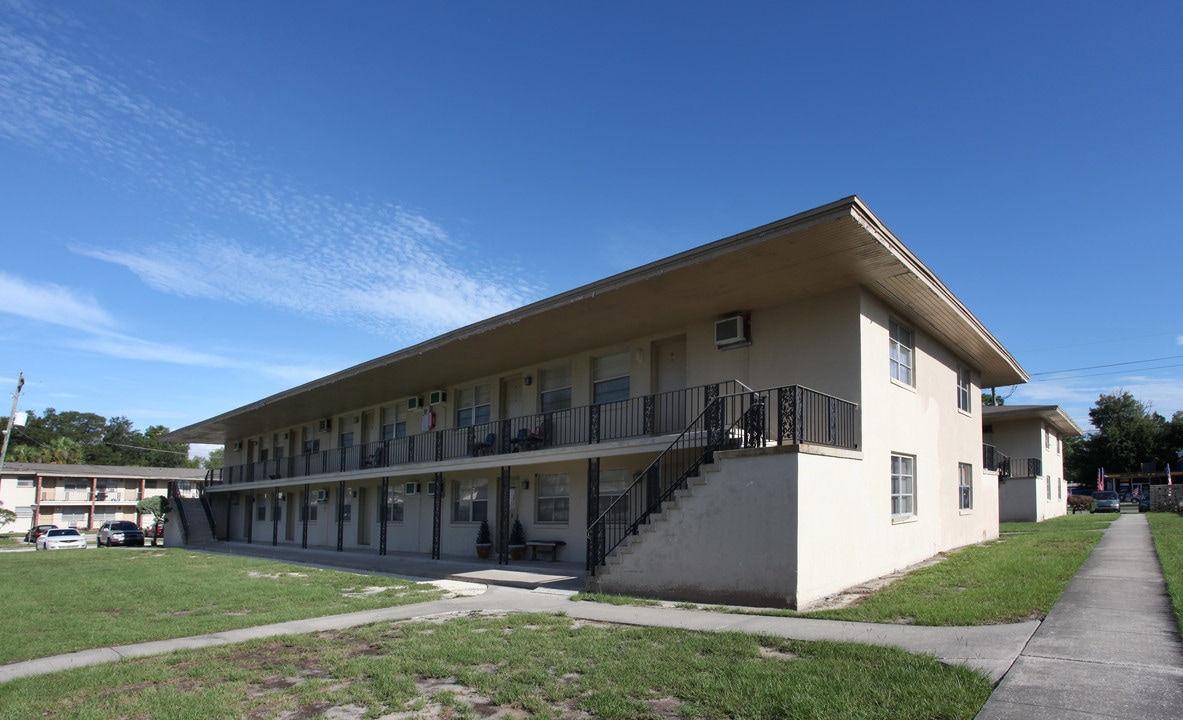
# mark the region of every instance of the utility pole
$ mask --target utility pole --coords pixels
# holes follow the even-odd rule
[[[24,384],[24,378],[23,373],[20,373],[17,386],[16,391],[13,395],[13,400],[12,409],[9,416],[6,431],[4,437],[2,448],[0,448],[0,478],[2,478],[2,473],[7,450],[13,427],[21,390]]]

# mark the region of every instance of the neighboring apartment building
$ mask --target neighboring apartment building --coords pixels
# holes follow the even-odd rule
[[[1003,522],[1020,522],[1041,521],[1066,514],[1068,490],[1063,468],[1063,438],[1082,435],[1082,431],[1060,406],[1017,405],[1013,406],[984,406],[982,419],[984,442],[1007,456],[999,490],[999,519]]]
[[[502,563],[513,519],[525,524],[528,539],[564,542],[561,560],[586,558],[591,589],[696,600],[804,607],[834,592],[954,548],[998,537],[998,480],[983,458],[980,388],[1026,382],[1026,373],[975,317],[860,201],[852,197],[643,266],[449,333],[173,432],[167,440],[226,444],[226,464],[204,491],[220,538],[300,546],[472,557],[479,523],[489,521]]]
[[[0,529],[5,532],[23,531],[37,524],[47,524],[91,530],[110,520],[131,520],[143,526],[136,506],[141,499],[155,495],[166,495],[170,480],[197,482],[205,478],[207,471],[198,469],[135,467],[5,462],[0,480],[0,506],[14,511],[17,517],[14,524]]]

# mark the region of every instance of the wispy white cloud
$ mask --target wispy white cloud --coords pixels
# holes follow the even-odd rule
[[[37,321],[88,331],[98,328],[112,328],[117,324],[108,313],[100,307],[94,298],[85,292],[53,284],[32,282],[0,271],[0,311]]]
[[[395,206],[346,201],[304,190],[254,162],[238,142],[172,108],[162,106],[122,82],[76,58],[65,38],[71,35],[36,29],[36,23],[23,23],[20,30],[0,22],[0,137],[77,163],[136,194],[163,195],[189,223],[169,237],[149,242],[74,246],[81,255],[126,267],[154,290],[179,296],[272,307],[303,316],[348,323],[377,335],[420,336],[449,329],[508,310],[529,300],[537,290],[508,271],[493,271],[474,258],[477,253],[456,243],[441,226],[419,213]],[[24,5],[22,16],[35,13]]]

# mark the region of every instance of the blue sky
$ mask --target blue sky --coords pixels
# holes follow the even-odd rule
[[[502,2],[169,2],[0,0],[0,344],[0,389],[10,394],[20,371],[27,375],[21,410],[79,410],[178,428],[495,313],[855,193],[962,299],[1034,377],[1007,402],[1062,404],[1081,426],[1099,394],[1126,389],[1166,416],[1183,408],[1183,328],[1177,284],[1183,251],[1175,218],[1182,194],[1183,4],[1175,2],[898,3]]]

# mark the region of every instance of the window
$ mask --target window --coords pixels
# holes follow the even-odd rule
[[[1044,427],[1045,445],[1045,449],[1050,449],[1051,445],[1051,434],[1050,429]]]
[[[33,516],[33,510],[32,506],[16,506],[15,509],[17,519],[30,518]]]
[[[306,454],[319,453],[319,438],[314,440],[305,440],[303,444],[303,452]]]
[[[61,524],[70,527],[85,527],[89,525],[88,520],[88,512],[84,510],[63,510]]]
[[[623,468],[601,470],[599,484],[598,507],[598,513],[601,514],[608,510],[609,506],[627,490],[633,481],[628,469]],[[608,521],[612,523],[622,523],[628,519],[628,506],[626,502],[622,502],[613,509]]]
[[[891,320],[889,329],[890,333],[889,348],[891,378],[899,382],[911,386],[913,382],[913,340],[911,331]]]
[[[598,404],[622,401],[630,398],[629,352],[627,350],[592,359],[593,403]]]
[[[306,521],[311,524],[316,522],[318,513],[316,504],[310,504],[305,508],[301,508],[301,519]]]
[[[566,523],[569,519],[569,474],[552,474],[538,476],[536,499],[536,522],[545,523]]]
[[[343,499],[343,505],[341,510],[342,524],[350,524],[352,519],[352,505],[347,499]]]
[[[256,508],[256,521],[266,521],[266,501],[264,500],[262,501],[257,501]]]
[[[972,465],[965,463],[959,463],[958,469],[959,481],[959,510],[971,510],[973,506],[972,471]]]
[[[915,513],[914,457],[892,454],[891,459],[891,509],[893,518],[911,517]]]
[[[958,367],[958,384],[957,393],[958,409],[965,412],[972,412],[971,399],[972,374],[968,368],[962,367]]]
[[[99,523],[110,521],[114,521],[119,519],[119,513],[113,509],[102,510],[96,509],[94,516],[94,522]]]
[[[569,409],[572,401],[571,382],[571,367],[569,364],[542,369],[539,373],[540,408],[543,413]]]
[[[491,418],[491,393],[489,383],[473,387],[460,389],[457,394],[456,427],[465,427],[484,424],[489,422]]]
[[[488,479],[475,479],[473,480],[458,480],[453,482],[453,509],[452,518],[453,522],[480,522],[488,519]]]
[[[404,518],[404,496],[402,492],[394,490],[389,490],[387,499],[386,518],[387,522],[403,522]]]
[[[349,448],[354,446],[354,433],[351,431],[342,433],[339,436],[339,448]]]
[[[16,484],[16,487],[34,487],[35,483],[33,478],[18,477]]]
[[[1051,475],[1046,476],[1046,499],[1051,500]]]

